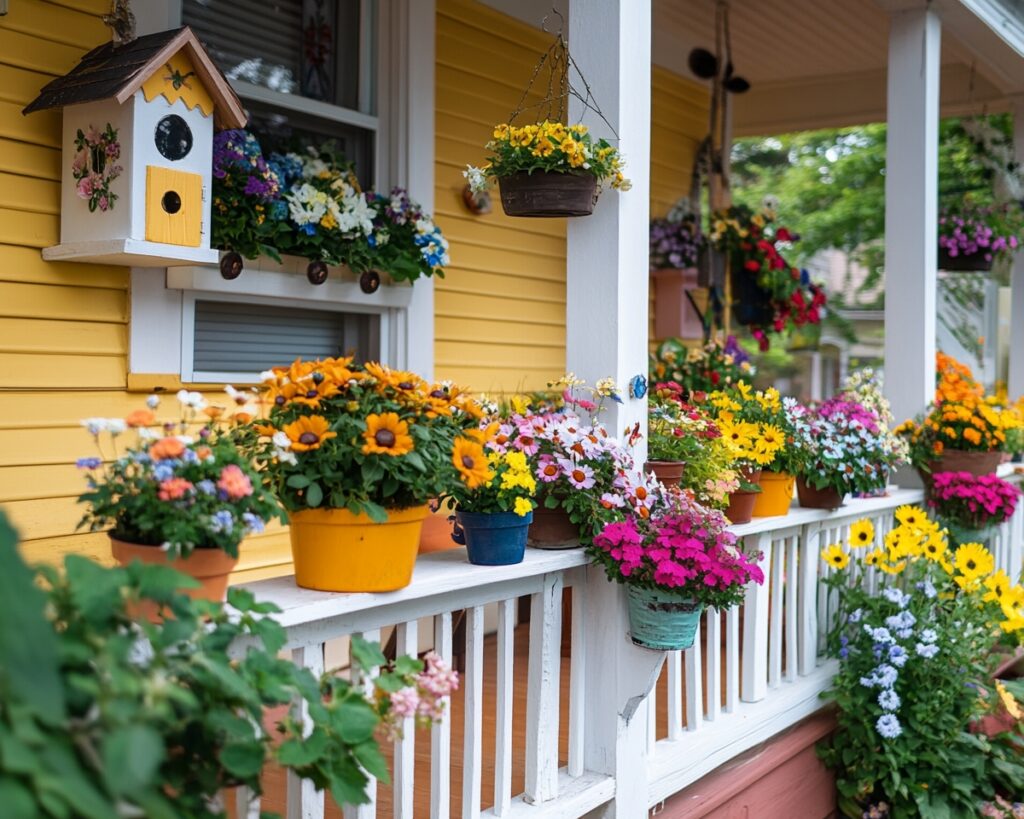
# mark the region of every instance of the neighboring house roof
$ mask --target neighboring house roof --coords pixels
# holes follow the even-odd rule
[[[143,36],[120,46],[110,42],[89,51],[67,75],[55,79],[43,87],[38,97],[23,110],[24,115],[37,111],[114,98],[122,105],[157,71],[165,67],[169,59],[184,50],[191,59],[196,74],[214,101],[216,124],[222,128],[243,128],[247,118],[243,105],[190,28],[186,27]]]

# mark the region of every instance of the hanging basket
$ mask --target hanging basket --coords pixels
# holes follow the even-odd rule
[[[966,255],[950,256],[945,248],[940,247],[938,253],[938,270],[950,272],[984,272],[991,271],[993,266],[993,260],[985,258],[984,254],[978,253]]]
[[[758,284],[754,275],[742,268],[734,268],[730,271],[732,294],[732,310],[733,318],[738,324],[748,326],[769,326],[776,316],[771,294]]]
[[[588,173],[536,171],[532,173],[523,172],[499,179],[500,196],[504,213],[509,216],[542,218],[587,216],[591,214],[598,197],[596,177]]]

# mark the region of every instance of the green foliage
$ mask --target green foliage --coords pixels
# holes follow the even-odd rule
[[[166,567],[140,565],[108,570],[78,555],[67,557],[63,574],[49,567],[37,570],[48,590],[41,589],[17,554],[11,528],[0,517],[0,591],[9,610],[0,621],[0,808],[5,819],[109,819],[116,816],[145,816],[154,819],[211,819],[228,815],[211,801],[223,788],[244,785],[260,792],[259,771],[272,760],[329,791],[338,804],[363,804],[368,773],[386,782],[389,775],[375,736],[391,718],[387,694],[415,684],[424,663],[406,656],[382,671],[376,683],[380,696],[370,699],[339,676],[318,678],[277,655],[285,641],[284,631],[270,616],[276,609],[241,589],[229,590],[229,606],[191,600],[173,591],[185,578]],[[276,727],[277,741],[262,728],[266,710],[299,701],[307,706],[313,730],[305,737],[302,725],[287,711]],[[156,625],[128,616],[144,599],[168,606],[174,617]],[[353,640],[355,663],[367,670],[385,661],[377,645]]]

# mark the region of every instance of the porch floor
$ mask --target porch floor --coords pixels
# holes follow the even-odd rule
[[[529,651],[529,623],[522,623],[515,628],[513,732],[513,794],[521,793],[524,787],[528,657]],[[485,810],[493,805],[495,742],[497,654],[496,637],[490,634],[484,641],[483,763],[482,768],[481,808]],[[464,695],[461,689],[452,697],[451,766],[451,816],[462,815]],[[415,816],[430,816],[430,729],[421,729],[416,732]],[[273,767],[265,771],[262,810],[286,815],[286,778],[281,768]],[[565,766],[568,753],[569,657],[562,657],[560,687],[559,765]],[[667,697],[667,673],[662,672],[657,687],[657,738],[665,738],[668,732]],[[379,784],[377,816],[381,819],[393,816],[392,786]],[[325,815],[331,819],[342,819],[343,813],[328,796]],[[724,697],[724,676],[720,696]],[[706,655],[706,647],[702,644],[702,654]]]

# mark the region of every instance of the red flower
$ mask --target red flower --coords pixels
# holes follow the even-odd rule
[[[752,259],[745,262],[744,265],[745,269],[751,272],[758,272],[761,268],[761,264],[757,261]]]
[[[786,227],[780,227],[776,232],[776,239],[779,241],[786,242],[793,241],[792,235]]]

